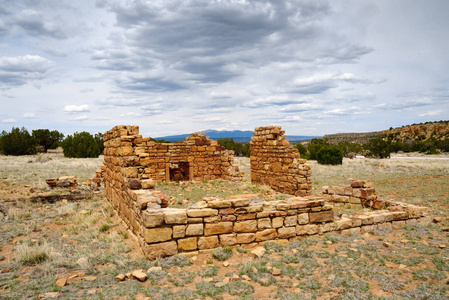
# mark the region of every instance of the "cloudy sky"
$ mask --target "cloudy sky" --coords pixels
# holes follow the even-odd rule
[[[139,124],[143,135],[155,137],[210,129],[225,130],[252,130],[258,126],[279,124],[291,135],[318,135],[331,133],[375,131],[415,123],[449,119],[449,1],[374,0],[370,1],[344,0],[321,1],[271,0],[54,0],[15,0],[0,2],[0,131],[24,126],[29,130],[41,128],[56,129],[68,135],[76,131],[103,132],[119,124]]]

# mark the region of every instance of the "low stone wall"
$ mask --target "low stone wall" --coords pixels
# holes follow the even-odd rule
[[[299,151],[286,140],[285,131],[281,130],[281,126],[269,126],[265,127],[259,127],[255,129],[254,137],[250,141],[251,151],[250,161],[251,165],[251,182],[266,184],[276,191],[292,195],[301,196],[311,195],[311,166],[307,164],[305,159],[301,159]]]

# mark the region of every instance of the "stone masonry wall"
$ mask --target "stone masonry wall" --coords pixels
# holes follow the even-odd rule
[[[151,161],[142,166],[141,161],[150,157],[165,164],[170,163],[170,155],[165,154],[164,148],[158,148],[157,144],[141,138],[136,127],[130,126],[118,126],[105,134],[105,160],[101,172],[104,180],[106,197],[120,217],[135,235],[145,255],[150,259],[182,253],[194,254],[227,245],[241,245],[251,247],[267,241],[289,241],[303,236],[335,231],[344,233],[357,232],[369,232],[377,229],[390,228],[394,229],[419,222],[428,222],[426,215],[427,208],[404,204],[391,205],[386,209],[346,216],[341,216],[338,210],[319,196],[292,197],[286,200],[266,202],[257,194],[232,196],[227,199],[221,199],[214,197],[206,197],[201,201],[185,209],[167,208],[168,197],[154,189],[155,182],[149,175],[159,175],[162,180],[166,174],[145,170],[156,164]],[[202,166],[193,172],[195,178],[199,176],[200,170],[216,170]],[[225,173],[231,179],[239,177],[232,173]],[[195,158],[200,157],[206,160],[207,156],[195,156],[191,162],[195,162]],[[230,166],[226,165],[221,168],[228,171]],[[162,173],[164,168],[158,166],[157,170]],[[229,162],[226,157],[221,161]],[[200,137],[201,143],[206,140]],[[208,171],[206,175],[213,177]]]
[[[251,181],[254,183],[260,183],[269,185],[274,190],[291,195],[302,196],[311,195],[311,166],[307,164],[305,159],[301,159],[298,150],[293,146],[286,139],[285,133],[280,126],[269,126],[267,127],[259,127],[255,129],[254,137],[251,140],[251,154],[250,158],[251,168]]]

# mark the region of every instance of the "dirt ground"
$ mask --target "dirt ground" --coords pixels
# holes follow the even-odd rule
[[[38,195],[69,193],[64,189],[48,189],[44,179],[68,175],[77,175],[80,191],[87,192],[88,188],[84,183],[102,163],[102,158],[74,160],[55,154],[37,156],[15,157],[0,156],[0,299],[40,298],[75,299],[200,299],[449,299],[449,244],[446,230],[449,205],[449,160],[353,159],[344,161],[342,166],[321,166],[312,160],[314,194],[319,194],[323,185],[336,185],[350,178],[372,180],[379,196],[384,199],[398,200],[430,207],[430,214],[434,222],[427,225],[406,226],[403,230],[376,230],[370,233],[349,236],[333,233],[302,238],[285,244],[269,243],[262,245],[266,252],[259,258],[250,253],[253,249],[238,247],[219,249],[191,257],[177,256],[150,261],[145,259],[131,234],[116,215],[100,191],[86,199],[73,202],[64,200],[53,203],[33,203],[24,199]],[[197,201],[208,195],[226,196],[235,193],[261,193],[266,200],[289,197],[272,191],[265,186],[255,186],[248,182],[235,184],[217,180],[208,182],[162,184],[157,187],[173,198],[172,205],[180,206]],[[141,270],[149,277],[143,282],[127,278],[123,281],[116,281],[115,276]],[[249,159],[237,158],[236,163],[249,175]],[[351,213],[355,208],[343,207],[343,213]]]

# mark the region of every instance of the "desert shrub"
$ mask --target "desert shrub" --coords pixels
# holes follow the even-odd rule
[[[18,244],[15,249],[17,256],[16,258],[18,262],[24,265],[33,265],[41,263],[49,259],[52,248],[46,242],[42,243],[34,243],[30,241],[25,241],[25,242]]]
[[[22,127],[21,129],[13,127],[10,133],[3,131],[0,137],[0,153],[7,155],[23,155],[34,154],[36,150],[35,143],[33,138],[26,129],[27,128]]]
[[[327,139],[325,138],[316,138],[311,140],[307,148],[308,152],[309,152],[308,159],[313,160],[317,160],[317,154],[319,150],[325,146],[329,146],[330,145]]]
[[[333,165],[342,164],[343,157],[343,153],[338,147],[334,146],[323,146],[317,153],[317,162],[321,164],[328,164]]]
[[[377,137],[377,138],[372,139],[367,143],[364,145],[364,149],[367,150],[367,156],[371,157],[384,158],[389,158],[391,153],[391,141],[382,139],[381,137]]]
[[[42,147],[44,152],[47,152],[48,149],[56,149],[60,144],[64,137],[64,134],[61,133],[56,130],[51,131],[48,129],[38,129],[32,131],[32,136],[37,145]]]
[[[227,246],[223,248],[220,247],[215,250],[214,251],[212,254],[213,257],[220,261],[224,261],[233,256],[232,248],[228,246]]]
[[[76,132],[73,136],[69,134],[62,143],[63,151],[65,157],[79,158],[96,157],[100,155],[101,151],[97,143],[94,138],[90,133],[86,132],[82,132],[80,133]]]
[[[298,142],[295,146],[298,150],[302,158],[306,158],[307,160],[308,156],[308,152],[307,149],[303,144],[299,143]]]
[[[244,156],[249,157],[250,155],[250,145],[249,143],[243,144],[239,142],[235,142],[232,138],[219,138],[217,141],[219,145],[229,150],[233,150],[235,156]]]
[[[100,154],[102,154],[104,150],[104,143],[103,134],[99,132],[94,135],[94,139],[98,146],[100,150]]]
[[[351,143],[347,141],[341,141],[336,145],[343,153],[344,157],[348,157],[352,156],[352,157],[362,152],[363,151],[363,147],[359,144],[355,143]]]

